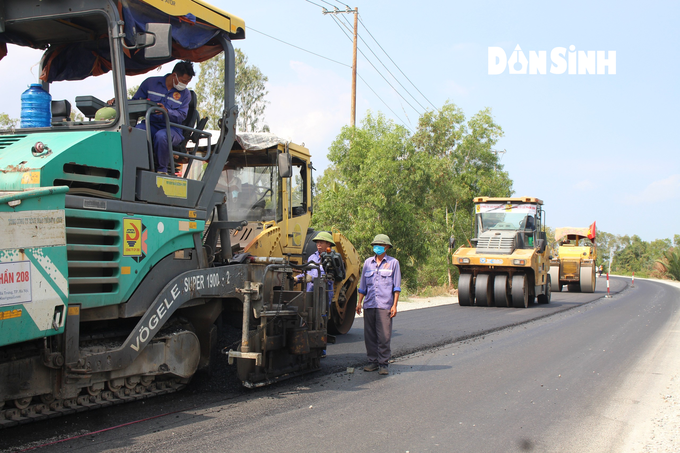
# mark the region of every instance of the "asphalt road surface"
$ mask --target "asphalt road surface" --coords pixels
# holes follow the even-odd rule
[[[649,379],[653,379],[654,359],[663,357],[663,342],[676,330],[680,316],[677,289],[658,283],[638,280],[632,289],[629,279],[611,279],[612,299],[605,299],[605,280],[601,278],[595,294],[554,293],[550,305],[532,305],[527,309],[466,307],[450,305],[399,313],[394,325],[393,356],[389,377],[360,370],[365,356],[361,318],[357,319],[352,330],[330,347],[321,372],[253,391],[199,383],[177,394],[85,413],[0,431],[0,451],[18,451],[34,448],[42,452],[114,452],[328,451],[447,452],[556,451],[621,451]],[[352,374],[346,367],[357,367]]]

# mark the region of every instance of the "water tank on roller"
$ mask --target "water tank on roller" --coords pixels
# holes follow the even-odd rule
[[[31,84],[27,90],[21,96],[21,117],[20,128],[51,127],[51,95],[43,89],[40,84]]]

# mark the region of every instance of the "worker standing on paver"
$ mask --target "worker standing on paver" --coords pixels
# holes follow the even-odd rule
[[[391,356],[391,350],[390,345],[393,319],[397,312],[397,305],[400,293],[401,276],[399,260],[386,255],[387,249],[392,248],[392,244],[389,237],[384,234],[378,234],[371,243],[375,255],[367,259],[364,263],[358,291],[357,314],[361,314],[364,299],[365,299],[364,314],[364,336],[368,359],[368,364],[364,367],[364,371],[374,371],[379,370],[380,375],[388,375],[388,362]]]

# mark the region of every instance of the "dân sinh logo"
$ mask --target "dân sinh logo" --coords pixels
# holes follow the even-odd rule
[[[586,75],[590,74],[603,75],[616,75],[616,51],[587,51],[577,50],[573,44],[568,49],[564,47],[555,47],[550,52],[550,65],[548,69],[547,51],[529,51],[528,59],[518,44],[508,58],[502,47],[488,47],[488,75],[502,75],[507,69],[509,74],[546,75],[548,70],[552,74]]]

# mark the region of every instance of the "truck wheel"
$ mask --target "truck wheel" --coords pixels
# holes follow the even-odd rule
[[[474,302],[474,288],[472,274],[467,273],[465,274],[460,274],[458,285],[458,297],[460,306],[471,306]]]
[[[508,276],[503,274],[504,275],[496,275],[494,279],[494,299],[496,307],[510,307],[510,299],[508,289]]]
[[[594,267],[589,267],[581,266],[580,271],[579,279],[580,291],[584,293],[593,293],[595,290],[595,284],[596,284]]]
[[[547,277],[547,281],[545,287],[545,293],[537,296],[537,302],[540,304],[547,304],[550,302],[551,298],[552,287],[551,282],[551,277],[550,273]]]
[[[528,288],[526,275],[520,274],[515,274],[512,279],[512,296],[513,306],[516,308],[527,308],[529,300]]]
[[[493,299],[493,276],[488,274],[478,274],[476,281],[475,288],[475,299],[476,305],[481,306],[494,306]]]
[[[561,292],[562,290],[562,285],[560,284],[559,273],[560,269],[559,266],[551,266],[549,270],[549,273],[552,287],[551,288],[552,291]]]

